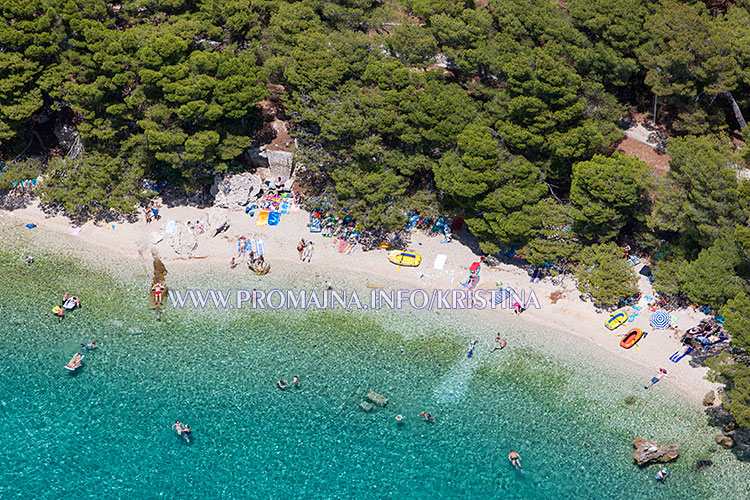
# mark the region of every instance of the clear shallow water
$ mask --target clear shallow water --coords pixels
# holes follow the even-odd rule
[[[702,416],[680,405],[665,392],[637,392],[646,374],[631,373],[595,357],[582,362],[564,354],[579,348],[572,339],[551,356],[550,347],[527,338],[529,332],[513,322],[487,325],[486,319],[444,314],[319,312],[315,313],[182,311],[167,310],[158,322],[147,306],[148,276],[137,277],[138,269],[120,280],[41,255],[30,269],[21,262],[20,252],[0,255],[0,275],[5,294],[0,297],[0,351],[2,358],[0,409],[0,498],[59,498],[69,495],[86,498],[430,498],[599,499],[746,498],[748,493],[726,483],[744,472],[726,452],[712,453]],[[682,452],[671,479],[663,486],[654,482],[655,467],[640,470],[632,464],[631,440],[637,435],[680,444]],[[474,358],[466,359],[466,340],[472,333],[501,325],[513,347],[491,356],[481,345]],[[66,289],[83,296],[85,306],[58,323],[50,310]],[[83,342],[96,339],[102,347],[86,356],[84,367],[73,376],[62,368]],[[388,407],[365,414],[357,405],[371,389],[389,397]],[[195,441],[187,446],[169,427],[177,418],[193,426]],[[187,276],[171,269],[169,284],[207,286],[212,280]],[[302,374],[300,390],[278,391],[275,380]],[[526,475],[511,470],[506,457],[511,448],[522,454]],[[691,469],[697,458],[711,458],[718,465],[698,475]],[[423,423],[416,415],[424,409],[438,415],[435,423]],[[638,396],[633,406],[622,403],[629,393]],[[396,413],[407,416],[402,426],[393,419]]]

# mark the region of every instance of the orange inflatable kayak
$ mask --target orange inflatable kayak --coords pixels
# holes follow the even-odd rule
[[[627,333],[620,341],[620,346],[626,349],[628,349],[635,345],[643,336],[643,332],[638,328],[634,328]]]

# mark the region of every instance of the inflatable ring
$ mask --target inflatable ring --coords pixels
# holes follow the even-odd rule
[[[60,306],[56,306],[52,308],[52,312],[55,314],[59,314],[62,308]]]

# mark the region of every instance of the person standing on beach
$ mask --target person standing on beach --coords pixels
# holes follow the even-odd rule
[[[297,246],[297,250],[299,254],[299,258],[302,262],[303,258],[303,253],[305,249],[306,245],[305,239],[301,239],[299,244]]]
[[[308,263],[311,262],[311,259],[314,249],[313,243],[314,242],[310,241],[305,245],[303,257],[302,261],[304,262],[305,258],[306,258]]]
[[[238,241],[238,257],[245,255],[246,249],[246,238],[245,236],[241,236]]]
[[[28,255],[25,260],[27,264],[28,265],[29,265],[33,264],[34,260],[34,258],[32,255]]]

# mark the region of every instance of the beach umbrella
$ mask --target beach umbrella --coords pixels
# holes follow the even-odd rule
[[[650,324],[653,328],[660,329],[665,329],[669,327],[671,323],[670,316],[665,311],[659,310],[651,314]]]
[[[473,262],[470,267],[470,271],[476,271],[479,269],[480,265],[480,263],[478,262]]]

